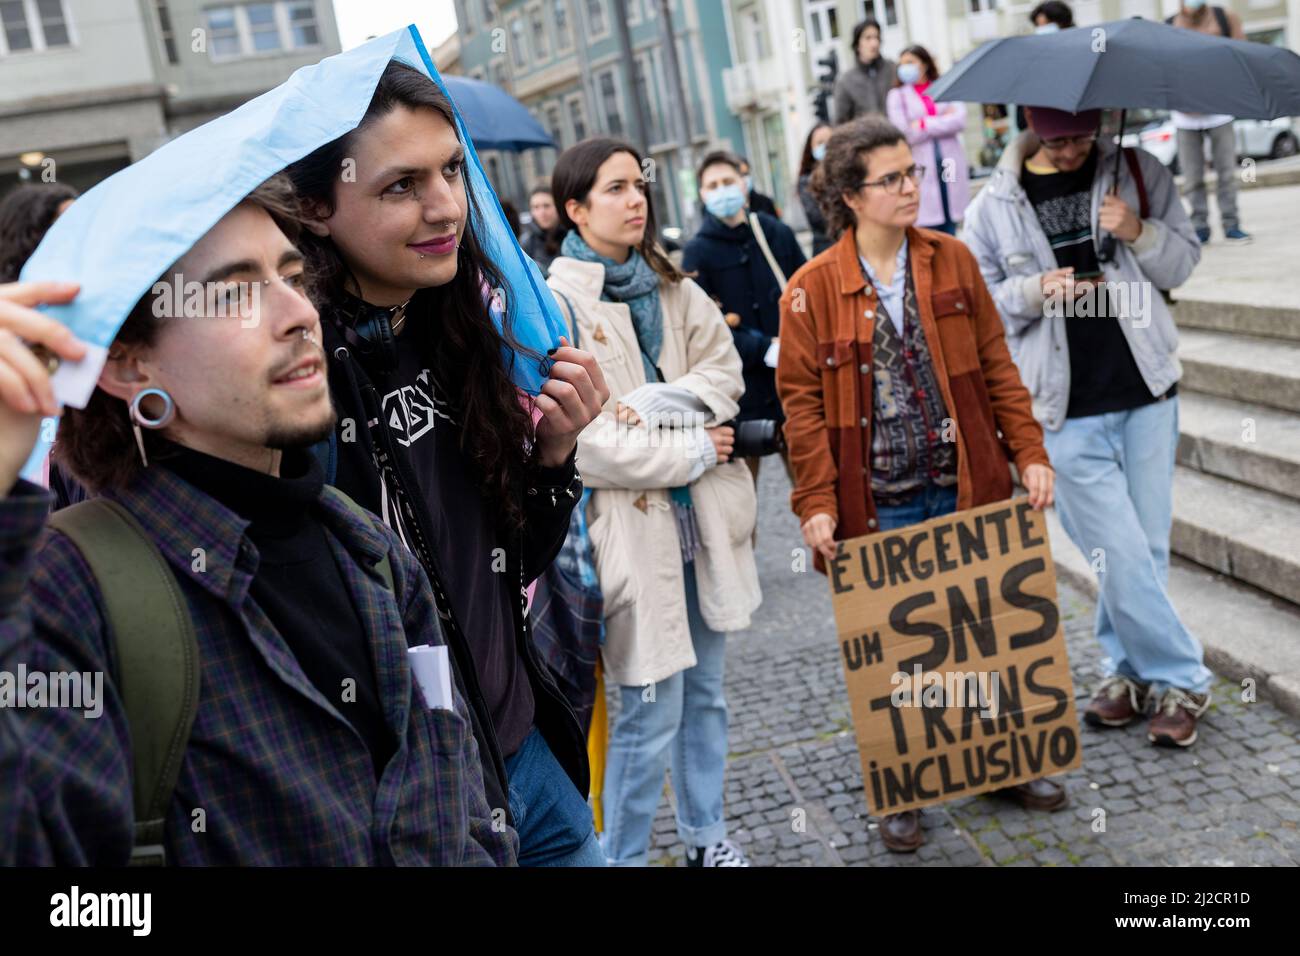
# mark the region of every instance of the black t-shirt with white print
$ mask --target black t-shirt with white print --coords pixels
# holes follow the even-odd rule
[[[1071,377],[1067,418],[1078,418],[1135,408],[1155,401],[1139,371],[1118,319],[1109,312],[1110,296],[1095,293],[1090,296],[1090,314],[1081,316],[1067,310],[1066,327]],[[1078,277],[1101,272],[1093,241],[1091,218],[1091,194],[1099,155],[1095,146],[1085,163],[1075,172],[1037,173],[1026,164],[1022,167],[1021,182],[1050,244],[1059,267],[1073,266]]]
[[[505,581],[505,558],[482,487],[460,447],[461,429],[457,414],[437,384],[414,342],[402,341],[396,372],[386,377],[381,401],[384,420],[394,438],[398,455],[406,454],[430,515],[436,555],[455,615],[471,646],[479,683],[492,718],[504,757],[517,752],[533,726],[535,701],[524,663],[518,654],[511,600],[516,600],[517,584]]]

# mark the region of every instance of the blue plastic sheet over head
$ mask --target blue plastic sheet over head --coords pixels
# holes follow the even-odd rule
[[[388,61],[396,58],[426,73],[447,91],[414,25],[296,71],[285,83],[230,112],[173,140],[86,192],[56,221],[22,271],[23,281],[55,280],[80,283],[81,290],[74,303],[44,308],[91,347],[82,363],[65,363],[54,376],[56,397],[65,405],[85,407],[110,345],[132,307],[175,262],[261,182],[359,125]],[[515,339],[543,356],[565,333],[565,324],[537,266],[523,252],[488,181],[457,109],[456,128],[467,152],[468,184],[482,218],[473,224],[485,252],[502,274]],[[536,394],[545,380],[543,363],[506,354],[517,386]],[[46,427],[23,475],[32,477],[47,452],[50,429]]]

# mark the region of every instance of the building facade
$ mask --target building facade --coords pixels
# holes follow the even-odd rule
[[[755,162],[756,175],[771,186],[779,200],[789,203],[805,139],[816,121],[813,104],[820,61],[834,51],[841,71],[854,67],[850,46],[854,25],[870,17],[881,24],[883,54],[894,60],[907,45],[925,45],[942,72],[986,40],[1032,31],[1028,16],[1039,0],[1009,3],[1004,0],[726,0],[733,66],[724,71],[725,99],[742,124],[744,148]],[[1240,16],[1249,39],[1300,49],[1300,0],[1219,0],[1218,5],[1230,8]],[[1161,20],[1177,11],[1180,0],[1069,0],[1079,27],[1136,16]],[[982,112],[974,105],[964,142],[973,163],[977,164],[982,138]]]
[[[195,0],[1,0],[0,5],[0,193],[16,183],[34,177],[55,178],[83,190],[174,137],[276,86],[296,70],[341,50],[331,0],[273,0],[266,2]]]
[[[695,159],[711,147],[745,148],[740,121],[727,105],[722,76],[732,61],[727,5],[719,0],[670,0],[673,30],[687,106],[689,143],[681,144],[675,136],[657,0],[457,0],[460,72],[504,88],[531,110],[561,150],[595,134],[627,138],[655,162],[651,185],[661,225],[682,226],[691,220],[695,195],[694,172],[681,158],[683,144]],[[528,188],[552,170],[558,150],[546,149],[522,153],[483,153],[483,163],[500,194],[526,209]],[[615,3],[621,3],[628,30],[630,58],[622,54]]]

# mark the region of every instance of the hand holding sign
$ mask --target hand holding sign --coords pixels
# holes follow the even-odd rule
[[[809,548],[820,553],[825,560],[829,562],[835,557],[837,549],[834,534],[837,524],[836,518],[828,514],[820,513],[812,516],[801,527],[805,542]]]
[[[974,508],[893,531],[843,542],[827,563],[846,679],[863,770],[864,790],[873,813],[894,813],[1032,780],[1080,765],[1078,728],[1044,516],[1024,498]]]

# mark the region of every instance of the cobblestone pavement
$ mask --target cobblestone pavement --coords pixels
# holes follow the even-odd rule
[[[1055,813],[1032,813],[998,797],[972,796],[921,811],[927,843],[913,855],[885,851],[866,805],[826,582],[817,572],[793,573],[791,550],[801,545],[796,518],[788,510],[788,484],[781,468],[769,459],[761,475],[758,560],[765,599],[751,631],[728,637],[726,689],[731,725],[725,808],[732,834],[756,866],[1079,865],[1267,865],[1300,863],[1300,722],[1264,700],[1244,704],[1240,687],[1218,679],[1211,708],[1201,722],[1198,744],[1183,752],[1149,746],[1143,722],[1102,732],[1082,724],[1083,768],[1060,777],[1071,797],[1071,806]],[[1061,582],[1060,600],[1080,713],[1099,675],[1099,652],[1092,635],[1093,603]],[[666,786],[651,846],[651,863],[682,866],[684,849],[676,835],[671,789]],[[1105,832],[1094,831],[1095,809],[1105,810]],[[807,822],[802,833],[795,830],[798,809]]]

